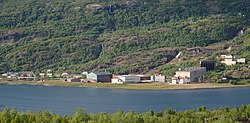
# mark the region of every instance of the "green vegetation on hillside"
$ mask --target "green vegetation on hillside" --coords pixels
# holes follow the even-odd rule
[[[59,72],[66,70],[69,72],[75,71],[79,72],[92,70],[101,71],[105,70],[119,74],[147,72],[165,64],[172,60],[179,51],[179,47],[204,47],[216,43],[231,40],[236,38],[240,30],[246,31],[250,25],[250,18],[249,0],[242,0],[238,1],[232,0],[184,0],[180,1],[174,0],[134,0],[130,1],[124,0],[72,0],[21,0],[17,1],[11,0],[0,0],[0,73],[8,71],[24,71],[28,70],[37,71],[42,71],[46,69],[52,69]],[[243,51],[234,51],[241,56],[249,56],[247,45]]]
[[[200,107],[195,110],[188,110],[180,112],[174,110],[168,109],[158,112],[150,111],[142,113],[137,113],[133,111],[123,112],[125,111],[119,110],[113,114],[104,113],[92,114],[85,111],[81,109],[77,109],[74,115],[60,115],[52,113],[48,111],[38,111],[37,113],[27,112],[18,112],[14,109],[10,110],[6,108],[0,113],[0,119],[1,123],[59,123],[175,123],[179,122],[192,123],[196,122],[199,123],[223,123],[246,122],[250,122],[250,105],[243,105],[239,108],[235,107],[236,108],[229,109],[228,107],[222,108],[215,110],[209,110],[205,107]]]

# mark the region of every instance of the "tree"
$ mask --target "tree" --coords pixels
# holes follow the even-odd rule
[[[73,122],[75,123],[84,122],[88,122],[90,120],[90,116],[89,115],[85,110],[81,109],[77,109],[73,118]]]

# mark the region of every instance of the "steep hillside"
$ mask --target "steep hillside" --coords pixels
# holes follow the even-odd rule
[[[120,74],[131,73],[142,73],[160,69],[158,67],[164,65],[174,59],[178,52],[186,48],[199,47],[203,48],[218,43],[231,41],[234,39],[240,40],[241,36],[244,40],[250,35],[248,29],[250,25],[250,0],[184,0],[180,1],[176,0],[86,0],[23,0],[16,1],[12,0],[0,0],[0,73],[8,71],[22,71],[27,70],[42,71],[49,68],[59,72],[64,71],[72,72],[91,71],[89,70],[100,71],[105,70]],[[234,51],[240,55],[248,56],[247,50],[241,51]],[[245,35],[239,36],[241,29]],[[215,53],[212,50],[211,54]],[[240,47],[246,45],[239,45]]]

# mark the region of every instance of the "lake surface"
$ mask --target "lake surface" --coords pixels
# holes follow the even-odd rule
[[[226,106],[232,107],[239,106],[243,104],[250,104],[250,87],[233,88],[211,89],[185,90],[166,90],[162,91],[148,90],[136,90],[114,89],[86,88],[64,87],[49,87],[41,86],[19,85],[0,85],[0,109],[2,110],[5,106],[11,108],[15,108],[19,111],[33,111],[35,112],[40,109],[49,110],[55,113],[64,114],[73,114],[77,108],[81,108],[93,113],[103,112],[114,113],[119,109],[123,109],[125,111],[132,110],[138,112],[143,112],[151,110],[158,111],[164,110],[167,108],[169,108],[180,111],[196,108],[200,106],[205,106],[211,109]]]

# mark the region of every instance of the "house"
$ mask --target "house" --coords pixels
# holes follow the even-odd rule
[[[151,82],[151,76],[145,75],[136,75],[134,76],[139,76],[140,78],[140,82]]]
[[[151,81],[156,82],[166,82],[166,76],[160,75],[152,75],[151,77]]]
[[[206,69],[206,71],[215,70],[215,61],[200,61],[200,67],[205,67]]]
[[[93,80],[97,82],[111,82],[112,74],[108,72],[97,72],[93,73],[94,72],[87,74],[87,79]]]
[[[112,80],[111,78],[111,83],[120,84],[127,83],[140,82],[140,77],[139,76],[131,75],[120,75],[118,76],[113,76]]]
[[[63,78],[68,78],[68,73],[62,73],[61,76]]]
[[[82,78],[83,76],[78,74],[74,74],[73,76],[72,74],[73,78]]]
[[[47,73],[52,73],[52,71],[53,70],[49,69],[48,68]]]
[[[64,80],[67,82],[81,82],[81,79],[77,78],[69,78]]]
[[[223,82],[227,82],[229,78],[228,76],[224,75],[223,75],[221,79]]]
[[[82,75],[87,75],[88,73],[89,72],[86,71],[82,72]]]
[[[236,59],[236,62],[239,63],[245,64],[246,63],[246,59],[244,58],[239,58],[241,59]]]
[[[41,78],[45,78],[45,73],[39,73],[39,75]]]
[[[26,77],[22,76],[24,77],[17,77],[18,80],[31,81],[35,80],[35,77],[30,77],[24,76]]]
[[[183,70],[179,69],[181,70],[175,72],[175,76],[172,78],[172,82],[175,82],[172,84],[176,83],[183,84],[188,83],[197,82],[200,76],[206,72],[206,68],[205,67],[201,67],[197,68],[191,67],[193,68],[187,68]]]
[[[52,70],[51,69],[47,69],[47,71],[46,76],[52,78],[53,76]]]
[[[56,74],[55,72],[54,77],[59,78],[61,78],[61,74],[57,73]]]
[[[245,64],[246,62],[245,58],[242,58],[236,59],[236,57],[232,55],[221,55],[221,57],[219,58],[224,59],[220,62],[223,63],[229,66],[234,65],[238,63],[242,63]]]
[[[13,72],[9,72],[6,74],[8,74],[7,78],[18,78],[19,73]]]
[[[46,74],[48,78],[49,77],[52,78],[53,76],[53,74],[52,73],[48,73]]]
[[[111,81],[112,84],[124,84],[124,83],[121,79],[117,78],[112,78]]]
[[[4,73],[3,72],[2,77],[6,77],[10,74],[7,73]]]
[[[237,63],[236,60],[235,56],[231,55],[223,55],[224,57],[224,61],[222,61],[220,62],[230,66],[231,65],[235,65]],[[223,58],[223,57],[222,56],[222,58]]]
[[[190,84],[190,78],[186,77],[172,77],[172,83],[170,84]]]
[[[246,70],[250,69],[250,66],[243,66],[242,65],[241,70]]]
[[[26,77],[34,77],[35,76],[34,72],[30,71],[26,71],[18,73],[21,75],[19,76]]]

